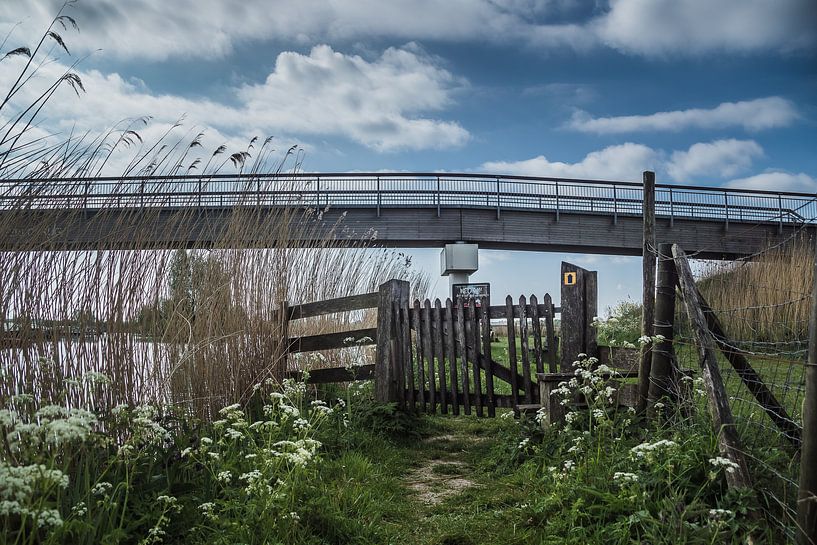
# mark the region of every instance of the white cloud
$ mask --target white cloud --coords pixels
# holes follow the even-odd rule
[[[511,162],[502,161],[486,162],[481,165],[480,170],[490,172],[514,175],[622,180],[640,180],[643,171],[653,169],[660,161],[661,153],[647,146],[632,143],[610,146],[601,150],[588,153],[582,160],[575,163],[552,161],[541,155],[531,159]]]
[[[316,47],[307,55],[287,51],[278,56],[273,71],[264,82],[235,88],[236,104],[228,105],[208,99],[195,99],[169,94],[153,94],[140,82],[126,80],[116,73],[106,74],[93,70],[79,72],[88,92],[77,98],[66,85],[51,100],[44,113],[45,122],[51,129],[101,131],[122,119],[151,115],[157,127],[168,127],[185,114],[188,124],[211,128],[231,136],[282,134],[294,137],[317,135],[343,137],[376,150],[444,148],[461,145],[469,139],[469,133],[457,123],[424,116],[425,112],[439,112],[451,104],[453,90],[467,84],[441,67],[417,47],[389,48],[378,58],[368,61],[358,56],[342,54],[325,45]],[[10,88],[23,59],[6,60],[0,75],[0,88]],[[44,67],[36,81],[46,83],[56,80],[67,67],[55,62]],[[33,82],[15,99],[18,107],[32,102],[42,87]]]
[[[749,189],[784,191],[812,193],[817,193],[817,180],[814,178],[804,173],[794,174],[778,171],[771,171],[744,178],[732,180],[726,184],[727,187]]]
[[[314,47],[308,56],[292,52],[283,53],[278,56],[274,71],[263,84],[243,87],[238,96],[255,121],[269,127],[282,127],[300,134],[327,134],[344,135],[366,146],[380,150],[389,150],[403,148],[418,149],[460,146],[468,140],[469,133],[457,123],[414,116],[419,112],[439,111],[451,104],[451,90],[465,83],[437,65],[415,46],[387,49],[379,59],[369,62],[358,56],[350,56],[334,51],[327,45]]]
[[[577,111],[567,126],[574,130],[599,134],[610,134],[643,131],[678,131],[689,128],[710,129],[720,129],[730,127],[741,127],[749,131],[757,131],[788,126],[800,116],[792,102],[780,97],[767,97],[753,100],[736,102],[725,102],[712,109],[703,109],[699,108],[661,112],[648,115],[636,115],[595,118],[583,111]]]
[[[699,175],[707,177],[730,177],[745,171],[750,168],[754,159],[763,156],[763,148],[753,140],[743,140],[729,139],[703,143],[697,143],[693,145],[686,151],[674,151],[667,166],[668,173],[675,181],[682,181],[688,178]]]
[[[114,57],[162,60],[171,57],[221,58],[234,52],[237,45],[256,40],[279,40],[309,44],[340,41],[352,42],[374,37],[400,41],[433,40],[463,43],[490,41],[496,43],[521,43],[536,48],[569,47],[583,52],[602,45],[627,53],[647,56],[699,54],[710,51],[753,52],[780,51],[811,51],[817,43],[817,8],[813,0],[611,0],[608,6],[569,1],[447,0],[307,0],[293,1],[245,0],[241,2],[173,0],[172,5],[165,0],[98,0],[76,3],[69,11],[81,24],[82,34],[70,36],[69,44],[86,53],[101,48]],[[41,32],[61,4],[63,0],[4,0],[0,5],[0,23],[24,22],[25,32]]]
[[[592,23],[598,37],[606,44],[624,52],[648,56],[657,56],[669,54],[698,54],[715,51],[752,52],[773,50],[784,51],[800,50],[807,51],[817,44],[817,4],[810,0],[612,0],[610,12]]]

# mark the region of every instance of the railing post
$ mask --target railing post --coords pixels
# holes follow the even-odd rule
[[[316,179],[316,211],[319,212],[320,210],[320,176],[317,176]]]
[[[724,196],[725,218],[725,230],[727,230],[728,232],[729,226],[729,211],[728,194],[724,191]]]
[[[669,189],[670,217],[670,228],[674,227],[674,206],[673,191],[671,187]]]
[[[440,208],[440,177],[438,176],[436,177],[437,187],[437,193],[436,197],[437,209],[437,216],[439,219],[441,213]]]
[[[402,386],[399,382],[399,373],[397,367],[397,358],[395,342],[397,334],[395,321],[397,317],[394,313],[394,303],[401,301],[401,295],[405,289],[408,294],[409,282],[397,280],[391,280],[379,286],[379,297],[377,317],[377,331],[375,365],[375,401],[382,403],[401,402]]]
[[[143,178],[140,188],[141,189],[140,194],[140,208],[144,208],[144,198],[146,181]]]
[[[381,214],[380,208],[381,206],[381,180],[379,175],[375,178],[377,178],[377,191],[376,195],[377,205],[377,217],[380,218]]]
[[[617,225],[618,221],[617,197],[617,187],[614,183],[613,185],[613,189],[614,219],[614,225]]]
[[[556,221],[558,222],[560,219],[560,205],[559,184],[557,180],[555,183],[556,211]]]
[[[778,196],[779,219],[778,231],[780,235],[783,233],[783,216],[782,201],[782,197],[779,193]]]
[[[500,218],[500,181],[498,177],[496,180],[496,198],[497,202],[496,209],[496,217],[498,221]]]
[[[202,202],[202,182],[201,178],[198,179],[197,188],[197,205],[200,209],[201,208]]]

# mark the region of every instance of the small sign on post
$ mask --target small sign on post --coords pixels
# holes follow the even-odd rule
[[[453,293],[452,294],[454,301],[462,300],[465,306],[469,306],[469,301],[475,300],[475,306],[479,308],[480,304],[481,298],[486,297],[490,301],[490,283],[468,283],[466,284],[453,284],[452,289]]]

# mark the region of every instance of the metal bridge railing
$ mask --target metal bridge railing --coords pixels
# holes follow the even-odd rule
[[[88,209],[264,206],[335,207],[341,208],[360,207],[383,209],[402,207],[443,209],[464,207],[493,209],[499,217],[503,210],[540,210],[555,213],[557,219],[564,213],[606,214],[614,217],[641,214],[642,185],[635,182],[490,175],[486,174],[408,173],[298,173],[265,175],[161,176],[157,177],[28,179],[0,181],[0,210],[27,209]],[[808,194],[659,184],[656,188],[656,215],[671,219],[691,219],[745,222],[773,222],[781,225],[817,222],[817,195]]]

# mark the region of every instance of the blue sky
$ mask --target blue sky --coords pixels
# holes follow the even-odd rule
[[[79,128],[99,132],[125,118],[153,115],[142,136],[157,137],[184,113],[186,129],[206,131],[205,146],[243,149],[250,137],[275,135],[282,151],[296,143],[305,149],[304,169],[318,171],[439,170],[638,180],[643,169],[655,169],[659,182],[747,187],[817,192],[817,4],[812,0],[446,0],[345,0],[209,2],[202,0],[153,0],[82,0],[66,9],[81,29],[60,31],[73,56],[60,55],[42,70],[44,80],[77,59],[87,93],[78,98],[68,88],[50,105],[40,129],[49,132]],[[494,294],[557,291],[560,254],[485,252],[475,280],[492,282]],[[10,35],[3,50],[33,45],[62,2],[43,0],[4,0],[0,5],[0,36]],[[640,298],[638,259],[600,256],[568,256],[586,267],[599,269],[602,306],[628,296]],[[413,251],[415,264],[438,274],[438,251]],[[7,89],[16,58],[0,64],[0,83]]]

